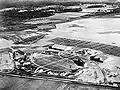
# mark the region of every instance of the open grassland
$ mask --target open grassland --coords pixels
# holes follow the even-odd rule
[[[112,88],[108,87],[110,88],[101,87],[95,86],[97,87],[90,86],[74,84],[70,84],[59,82],[50,81],[46,79],[40,80],[27,79],[15,77],[10,77],[6,76],[8,77],[4,76],[6,77],[1,78],[0,83],[0,90],[97,90],[95,89],[104,90],[117,90],[116,88]]]

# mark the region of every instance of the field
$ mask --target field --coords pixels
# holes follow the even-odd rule
[[[24,19],[16,18],[12,18],[1,16],[0,23],[0,48],[7,47],[15,46],[17,44],[13,43],[17,40],[22,40],[26,37],[21,37],[18,35],[23,34],[23,36],[26,36],[26,32],[28,34],[43,34],[46,36],[42,38],[40,38],[32,37],[27,44],[23,42],[18,44],[19,45],[23,45],[22,49],[27,49],[29,52],[29,49],[34,49],[39,51],[39,46],[44,46],[50,44],[58,44],[67,46],[71,46],[83,48],[89,48],[103,51],[104,53],[109,54],[118,59],[114,62],[108,63],[113,64],[119,64],[120,50],[120,44],[119,40],[120,36],[120,31],[119,20],[120,22],[119,14],[115,15],[114,14],[101,16],[95,16],[95,15],[91,17],[90,16],[90,13],[76,12],[65,12],[63,13],[56,13],[47,17],[41,17]],[[97,87],[74,84],[66,84],[68,83],[50,81],[45,79],[43,80],[37,80],[14,77],[2,76],[0,78],[0,90],[97,90],[113,90],[113,88],[108,89],[104,87]],[[51,62],[56,60],[56,57],[55,59],[51,58],[46,60],[46,62],[42,62],[43,57],[39,63],[39,64],[44,65]],[[63,68],[65,65],[67,68],[67,64],[63,61],[59,66]],[[29,48],[32,46],[38,46],[38,48]],[[6,36],[10,36],[13,38],[6,39]],[[86,15],[88,15],[89,17],[85,18],[82,17]],[[53,65],[53,68],[56,69],[56,65]],[[105,65],[110,65],[108,64],[107,64]]]

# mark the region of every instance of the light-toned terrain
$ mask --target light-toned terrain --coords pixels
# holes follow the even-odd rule
[[[53,32],[49,34],[51,35],[49,36],[60,37],[64,37],[72,39],[82,40],[80,39],[87,40],[97,42],[104,43],[112,45],[120,46],[119,37],[120,39],[120,25],[119,27],[120,18],[89,18],[87,19],[77,20],[70,22],[58,24],[56,26],[57,28],[51,31]]]

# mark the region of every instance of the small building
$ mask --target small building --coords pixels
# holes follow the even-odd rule
[[[48,47],[51,49],[62,51],[71,50],[73,47],[61,45],[55,44],[55,45]]]
[[[43,52],[48,55],[56,55],[60,52],[58,50],[50,49],[46,50]]]

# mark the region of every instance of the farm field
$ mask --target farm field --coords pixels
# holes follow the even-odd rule
[[[3,48],[15,46],[17,47],[22,46],[21,50],[27,50],[31,49],[32,50],[31,46],[38,46],[38,48],[33,48],[39,51],[39,47],[40,47],[51,44],[57,44],[61,45],[78,47],[83,48],[89,48],[99,50],[105,53],[110,55],[116,59],[116,61],[110,62],[103,64],[103,68],[107,65],[112,67],[113,63],[115,65],[119,65],[120,61],[119,62],[120,54],[120,44],[119,40],[120,36],[120,28],[119,24],[120,20],[119,14],[106,15],[100,16],[94,16],[85,18],[82,16],[88,15],[88,16],[92,13],[74,12],[66,12],[62,13],[56,13],[52,15],[45,17],[39,17],[27,19],[12,18],[12,19],[8,17],[0,17],[0,48]],[[0,76],[0,90],[97,90],[95,89],[104,90],[115,90],[112,88],[98,87],[81,85],[75,84],[69,84],[61,82],[50,81],[46,79],[40,80],[27,79],[23,78],[4,76]],[[52,61],[52,59],[47,59],[45,62],[41,60],[39,64],[43,65]],[[64,61],[61,65],[60,63],[60,68],[65,66],[69,68],[65,62]],[[56,60],[55,58],[53,61]],[[58,67],[53,67],[56,68]]]

